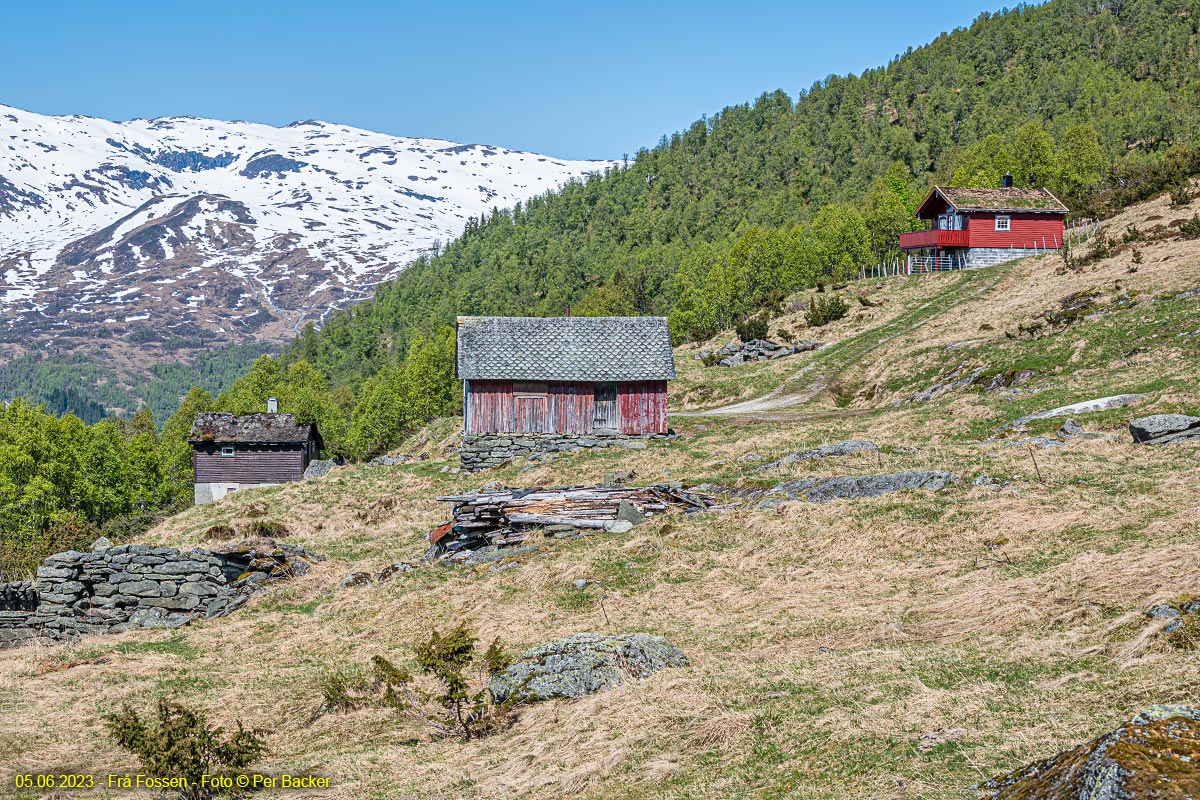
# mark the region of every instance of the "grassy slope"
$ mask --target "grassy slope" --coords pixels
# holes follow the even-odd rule
[[[141,703],[158,692],[175,692],[229,725],[236,717],[273,730],[269,770],[311,770],[335,776],[334,797],[836,798],[973,798],[976,782],[1108,730],[1152,702],[1192,702],[1200,695],[1200,659],[1169,648],[1143,613],[1149,604],[1200,590],[1200,511],[1196,498],[1196,445],[1156,449],[1131,445],[1123,429],[1128,417],[1157,411],[1200,410],[1200,338],[1175,335],[1200,328],[1200,297],[1151,303],[1151,295],[1200,287],[1200,245],[1172,240],[1140,245],[1145,260],[1132,274],[1127,251],[1078,273],[1056,274],[1056,256],[994,270],[865,284],[882,303],[819,332],[839,346],[773,364],[705,370],[683,350],[675,401],[694,406],[803,386],[818,373],[839,390],[822,392],[801,408],[751,416],[675,418],[682,438],[667,447],[563,457],[520,476],[516,464],[479,477],[443,474],[452,428],[445,422],[420,443],[431,460],[393,469],[347,468],[318,481],[235,495],[229,501],[180,514],[152,532],[157,541],[190,546],[215,522],[244,520],[247,504],[264,501],[298,542],[334,557],[306,577],[259,598],[232,617],[172,633],[144,632],[0,654],[0,786],[12,787],[8,773],[49,767],[104,772],[135,767],[96,731],[96,713],[126,699]],[[510,485],[592,482],[617,465],[635,469],[640,480],[759,482],[744,454],[775,455],[852,436],[878,441],[884,453],[789,468],[785,476],[946,467],[965,477],[964,485],[939,493],[652,520],[627,535],[548,543],[520,568],[494,573],[434,568],[361,589],[335,590],[346,572],[419,556],[425,530],[446,518],[434,495],[497,480]],[[437,742],[385,711],[365,710],[305,723],[320,702],[317,680],[331,670],[382,653],[403,662],[412,640],[463,618],[518,649],[578,630],[662,632],[687,652],[694,664],[584,700],[529,707],[510,730],[479,743]],[[1082,416],[1088,429],[1118,435],[1038,451],[1039,483],[1027,449],[978,441],[1027,411],[1129,390],[1148,394],[1135,409]],[[1073,290],[1111,286],[1114,279],[1139,292],[1138,303],[1042,339],[1009,339],[1003,335]],[[1032,396],[960,391],[929,403],[892,405],[964,361],[995,371],[1038,368]],[[1185,215],[1156,200],[1125,215],[1144,229]],[[916,742],[938,728],[964,728],[966,737],[922,753]],[[969,485],[984,471],[1013,485],[1001,491]],[[581,576],[601,583],[583,593],[567,587]],[[99,657],[107,660],[46,673],[46,668]],[[946,351],[947,344],[982,338],[980,344]]]

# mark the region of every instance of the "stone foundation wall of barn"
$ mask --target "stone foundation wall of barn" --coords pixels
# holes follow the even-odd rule
[[[674,433],[663,434],[634,435],[597,433],[587,434],[464,434],[460,450],[461,469],[466,472],[474,472],[498,466],[519,457],[543,453],[565,452],[608,447],[623,447],[629,449],[644,449],[649,441],[673,439]]]

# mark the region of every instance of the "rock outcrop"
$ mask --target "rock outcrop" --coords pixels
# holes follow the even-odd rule
[[[786,502],[803,499],[815,502],[824,502],[839,499],[872,498],[899,491],[912,490],[938,491],[948,485],[958,483],[958,475],[945,471],[931,470],[886,474],[797,479],[782,482],[767,490],[766,496],[754,506],[759,509],[770,509]]]
[[[1113,409],[1128,406],[1143,399],[1145,395],[1137,394],[1125,394],[1090,400],[1059,407],[1028,415],[1016,419],[1010,427],[1020,427],[1031,421]]]
[[[1159,414],[1136,419],[1129,423],[1129,429],[1135,443],[1149,444],[1165,444],[1178,441],[1200,440],[1200,418],[1179,414]]]
[[[703,361],[709,366],[731,367],[744,363],[774,360],[800,353],[820,349],[823,345],[817,342],[803,340],[791,345],[780,344],[768,340],[755,339],[738,344],[731,344],[717,350],[701,350],[694,357]]]
[[[989,790],[991,800],[1072,800],[1076,798],[1094,800],[1137,800],[1141,798],[1197,798],[1200,793],[1200,711],[1182,706],[1159,705],[1141,712],[1128,723],[1105,735],[1048,759],[1040,761],[986,782],[980,788]]]
[[[576,698],[613,688],[627,680],[643,678],[660,669],[690,665],[686,655],[663,637],[645,634],[606,635],[591,633],[579,633],[538,646],[527,651],[511,666],[492,677],[489,688],[496,702],[517,701],[539,701],[554,698]]]
[[[765,471],[791,465],[801,461],[847,456],[859,452],[876,452],[879,448],[871,442],[863,440],[845,440],[804,451],[790,454],[782,458],[757,467],[754,471]]]

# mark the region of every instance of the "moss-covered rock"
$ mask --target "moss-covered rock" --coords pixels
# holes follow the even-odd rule
[[[1137,800],[1141,798],[1158,798],[1162,800],[1182,800],[1200,797],[1200,711],[1182,706],[1158,705],[1144,710],[1125,725],[1103,736],[1053,757],[1030,765],[985,783],[980,787],[992,791],[991,800]]]

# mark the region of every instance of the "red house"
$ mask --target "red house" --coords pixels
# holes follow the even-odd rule
[[[900,246],[907,254],[907,271],[911,273],[983,267],[1060,248],[1063,241],[1064,221],[1069,209],[1049,191],[1041,188],[1014,188],[1009,185],[998,189],[934,187],[916,211],[916,217],[930,222],[930,230],[901,234]]]
[[[675,378],[673,351],[665,317],[560,317],[556,318],[458,317],[456,371],[464,386],[464,434],[636,435],[667,434],[667,381]]]

